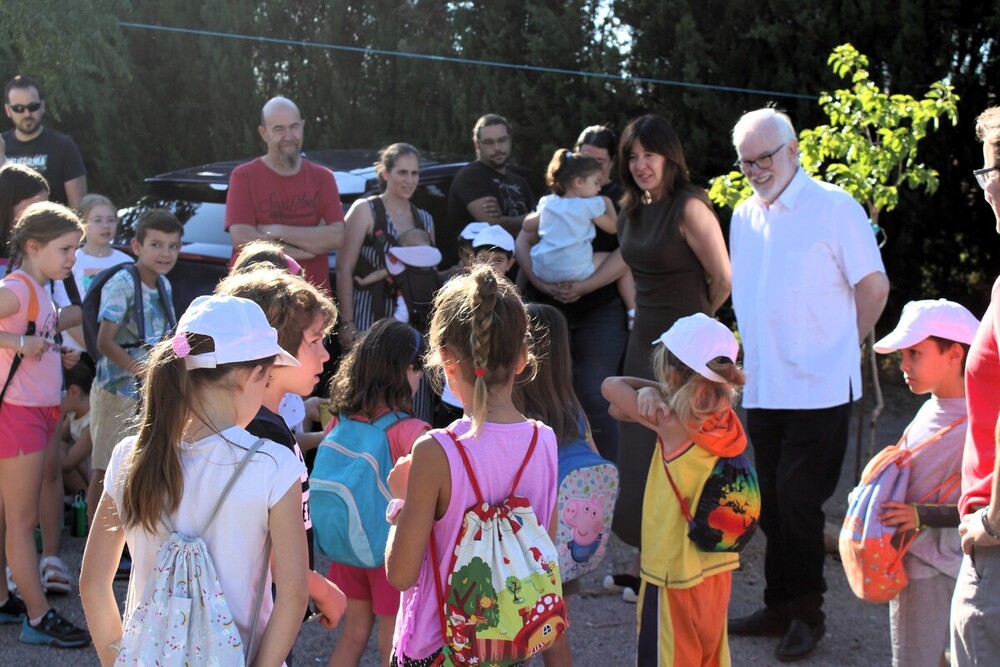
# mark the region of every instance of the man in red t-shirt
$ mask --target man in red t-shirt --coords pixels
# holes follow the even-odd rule
[[[266,154],[236,168],[230,178],[225,217],[225,228],[232,235],[234,260],[244,244],[257,239],[270,239],[282,243],[285,253],[301,264],[309,281],[330,294],[328,254],[340,247],[344,236],[344,212],[335,180],[331,171],[301,157],[304,122],[296,105],[285,97],[274,97],[262,107],[259,132],[268,149]]]

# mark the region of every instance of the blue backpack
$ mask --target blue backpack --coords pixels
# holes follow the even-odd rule
[[[333,561],[362,568],[373,568],[383,565],[390,524],[385,520],[385,511],[392,496],[387,484],[388,475],[394,465],[386,431],[409,414],[390,412],[370,423],[351,419],[340,413],[338,423],[324,439],[319,447],[310,479],[310,507],[317,547]]]
[[[563,582],[569,582],[597,568],[605,555],[615,505],[619,489],[619,474],[616,466],[590,449],[585,436],[558,449],[558,473],[559,477],[558,498],[559,523],[556,542],[559,553],[560,567]],[[586,424],[581,420],[581,433],[586,434]]]

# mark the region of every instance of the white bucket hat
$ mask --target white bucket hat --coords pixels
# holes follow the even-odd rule
[[[957,303],[944,299],[911,301],[904,306],[899,322],[893,331],[874,344],[875,351],[884,354],[913,346],[931,336],[971,345],[980,324],[979,320],[965,307]]]
[[[715,382],[725,382],[726,380],[708,368],[707,363],[719,357],[725,357],[735,363],[739,348],[738,343],[732,331],[720,322],[702,313],[698,313],[679,319],[652,344],[661,343],[683,363],[702,376]]]
[[[301,366],[297,359],[279,346],[277,332],[269,323],[259,304],[247,299],[225,295],[198,296],[190,305],[178,322],[172,346],[178,357],[183,358],[187,369],[212,368],[225,364],[257,360],[275,356],[275,366]],[[193,354],[186,333],[194,333],[210,337],[214,342],[215,351],[199,354]]]

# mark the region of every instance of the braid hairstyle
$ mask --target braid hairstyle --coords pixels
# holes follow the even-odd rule
[[[707,368],[722,377],[726,382],[717,382],[700,375],[681,361],[663,345],[657,345],[652,354],[652,366],[660,386],[660,392],[672,411],[691,432],[698,432],[705,420],[714,414],[732,408],[738,399],[741,387],[745,384],[745,374],[732,360],[721,356],[708,362]]]
[[[424,364],[427,369],[441,369],[444,365],[442,350],[458,365],[458,370],[474,388],[472,404],[472,433],[478,432],[486,418],[489,392],[511,382],[522,349],[529,342],[528,319],[525,306],[513,285],[505,278],[496,276],[489,266],[476,266],[469,274],[454,278],[437,292],[429,330],[430,347]],[[534,360],[528,344],[528,362],[533,368]]]

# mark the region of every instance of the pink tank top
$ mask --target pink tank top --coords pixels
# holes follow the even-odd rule
[[[62,371],[60,351],[53,341],[57,330],[57,315],[48,291],[25,272],[18,270],[0,281],[0,285],[14,293],[20,304],[17,312],[0,320],[0,331],[20,335],[25,334],[28,322],[29,288],[24,281],[12,276],[17,275],[26,278],[38,301],[38,312],[35,335],[44,337],[50,344],[46,347],[41,356],[25,356],[13,377],[3,401],[14,405],[30,407],[51,407],[61,405]],[[0,387],[6,381],[16,350],[0,347]]]
[[[532,422],[522,422],[510,424],[485,423],[477,436],[466,435],[471,427],[471,421],[463,419],[452,424],[453,430],[465,448],[485,499],[492,504],[502,501],[510,491],[513,479],[527,452],[533,431]],[[432,563],[428,545],[417,582],[413,587],[403,592],[394,635],[394,651],[411,659],[421,659],[429,656],[444,645],[433,576],[444,582],[449,573],[450,558],[441,563]],[[526,466],[516,492],[529,500],[542,526],[548,529],[556,503],[558,482],[557,445],[555,435],[549,427],[539,423],[538,441],[530,463]],[[435,430],[430,432],[442,446],[448,458],[451,480],[451,499],[445,515],[433,525],[434,536],[440,550],[450,552],[457,540],[466,510],[477,501],[456,446],[444,430]]]

